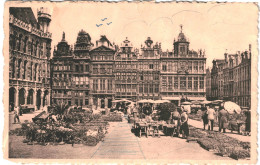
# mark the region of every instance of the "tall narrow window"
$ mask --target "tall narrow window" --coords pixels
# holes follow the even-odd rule
[[[194,89],[198,89],[198,77],[194,77]]]
[[[188,89],[192,89],[192,77],[188,77]]]
[[[204,77],[200,77],[200,86],[199,84],[200,88],[200,89],[204,89]]]
[[[182,89],[186,89],[186,77],[180,77],[180,88]]]
[[[12,69],[12,78],[16,77],[15,76],[16,68],[16,58],[13,58]]]
[[[178,89],[178,77],[176,77],[178,76],[174,77],[174,88],[177,89]]]
[[[26,79],[27,75],[26,77],[27,71],[27,61],[24,61],[24,68],[23,79]]]

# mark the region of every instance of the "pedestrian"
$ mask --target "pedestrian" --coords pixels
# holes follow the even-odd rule
[[[188,138],[189,134],[189,132],[188,119],[187,110],[184,110],[181,115],[180,118],[180,133],[181,133],[183,138]]]
[[[178,137],[180,129],[180,114],[178,110],[177,110],[173,112],[172,113],[172,118],[174,121],[173,122],[176,129],[176,133]]]
[[[223,133],[227,132],[226,131],[227,126],[228,128],[228,119],[229,115],[228,117],[228,112],[225,110],[223,106],[220,106],[219,117],[219,132],[221,132],[223,128]]]
[[[214,106],[210,105],[207,111],[208,121],[209,126],[208,124],[208,130],[214,131],[213,130],[214,124],[215,114],[216,114],[214,109],[213,108],[213,107]]]
[[[15,124],[17,119],[18,123],[20,123],[19,115],[20,113],[19,111],[19,107],[15,106],[14,111],[14,122]]]
[[[207,110],[204,106],[204,108],[202,108],[203,112],[202,117],[204,129],[203,127],[204,131],[206,127],[207,127],[208,123],[208,117]]]
[[[246,111],[245,115],[246,113],[246,129],[245,129],[247,134],[250,135],[251,129],[251,111],[250,110]]]

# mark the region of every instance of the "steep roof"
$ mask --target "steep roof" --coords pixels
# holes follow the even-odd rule
[[[36,28],[38,23],[36,18],[31,8],[29,7],[10,7],[9,9],[9,13],[11,14],[18,19],[26,23],[30,24]]]

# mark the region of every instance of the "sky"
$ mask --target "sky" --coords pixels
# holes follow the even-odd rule
[[[220,59],[224,58],[224,53],[235,53],[238,51],[243,51],[248,50],[249,44],[252,44],[252,51],[253,55],[257,55],[257,21],[258,17],[257,6],[251,3],[185,3],[156,3],[152,4],[146,3],[72,3],[58,3],[51,6],[47,4],[39,4],[33,7],[34,14],[40,6],[48,7],[49,11],[52,16],[52,20],[50,24],[49,30],[52,34],[52,46],[57,45],[62,37],[62,33],[65,32],[67,41],[70,45],[75,44],[78,32],[82,29],[89,33],[94,45],[101,35],[106,35],[111,42],[120,45],[127,36],[135,48],[140,48],[141,44],[144,45],[144,41],[149,37],[155,42],[161,42],[163,51],[169,50],[170,52],[173,48],[173,40],[177,38],[180,31],[180,25],[183,24],[183,32],[190,42],[190,49],[196,50],[200,49],[205,50],[207,59],[206,67],[212,67],[212,59]],[[103,25],[96,27],[101,24]]]

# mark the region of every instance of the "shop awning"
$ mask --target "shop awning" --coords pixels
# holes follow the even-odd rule
[[[180,97],[162,97],[162,100],[180,100]]]
[[[207,99],[204,97],[186,97],[190,100],[201,100],[202,101]]]

